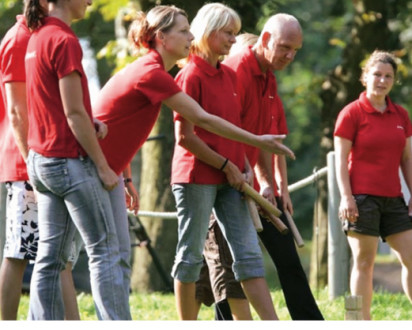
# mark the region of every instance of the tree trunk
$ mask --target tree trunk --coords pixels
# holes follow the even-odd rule
[[[174,145],[172,112],[164,106],[163,106],[158,120],[152,131],[151,136],[157,136],[161,139],[156,139],[145,143],[141,150],[141,158],[140,209],[146,211],[175,212],[175,204],[170,185],[171,161]],[[167,277],[171,280],[170,272],[174,259],[175,251],[177,240],[177,224],[176,220],[163,220],[159,218],[141,218],[142,222],[151,241],[151,245],[159,259]],[[145,291],[163,291],[168,289],[153,261],[148,249],[144,247],[134,249],[133,270],[131,284],[132,290]]]
[[[326,166],[326,154],[333,149],[333,132],[336,119],[339,112],[345,105],[357,99],[363,88],[359,80],[361,73],[360,63],[372,52],[376,49],[389,50],[397,49],[399,42],[397,36],[390,32],[388,25],[388,14],[394,12],[390,6],[395,6],[395,2],[370,0],[353,0],[354,13],[353,26],[351,32],[351,38],[344,49],[342,63],[335,68],[333,72],[329,74],[323,84],[320,96],[323,102],[321,125],[323,136],[321,143],[321,157],[320,161],[321,167]],[[314,221],[313,242],[311,265],[310,282],[312,286],[323,287],[327,284],[327,234],[328,230],[327,215],[327,179],[322,179],[317,182],[318,194],[315,210]]]

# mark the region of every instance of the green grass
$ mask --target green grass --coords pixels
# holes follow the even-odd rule
[[[177,320],[177,316],[173,294],[151,293],[153,294],[132,294],[130,298],[130,303],[133,320],[143,321],[148,320],[160,321],[167,320],[171,321]],[[374,320],[412,320],[412,306],[404,294],[395,294],[383,292],[377,292],[374,296],[372,308],[372,316]],[[344,296],[334,300],[328,300],[328,291],[325,289],[318,292],[314,292],[315,297],[322,312],[326,320],[344,320],[345,311],[344,308]],[[78,300],[81,317],[82,320],[97,320],[91,295],[81,293],[78,296]],[[281,290],[274,290],[272,294],[278,316],[282,320],[290,320]],[[214,310],[210,307],[202,306],[199,316],[199,320],[214,320]],[[26,320],[29,297],[25,295],[22,298],[19,313],[19,320]],[[258,319],[256,313],[253,313],[254,319]]]

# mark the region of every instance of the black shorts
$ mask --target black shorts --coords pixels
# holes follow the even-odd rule
[[[386,237],[401,232],[412,229],[412,221],[408,214],[408,208],[403,198],[401,197],[383,197],[363,194],[361,195],[354,195],[358,210],[359,216],[356,222],[352,223],[345,219],[343,223],[344,232],[353,231],[360,234],[381,237],[384,242]]]
[[[196,283],[196,299],[207,306],[209,306],[215,302],[217,303],[228,298],[247,299],[240,284],[235,278],[232,269],[233,260],[227,243],[216,221],[212,214],[204,250],[204,262],[199,279]]]

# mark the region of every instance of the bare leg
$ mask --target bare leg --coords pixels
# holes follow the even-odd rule
[[[196,320],[197,318],[200,307],[200,303],[196,300],[195,295],[196,287],[195,282],[191,283],[184,283],[179,281],[175,279],[174,283],[176,304],[178,316],[180,320]]]
[[[254,308],[261,319],[262,320],[278,320],[266,281],[264,278],[253,278],[241,282],[242,287],[249,301]]]
[[[247,299],[233,298],[227,298],[228,301],[232,315],[233,319],[236,320],[252,320],[252,317],[248,300]]]
[[[65,320],[80,320],[80,318],[77,301],[77,296],[73,280],[72,273],[72,265],[69,261],[66,266],[66,267],[61,273],[61,281],[62,293],[65,311]]]
[[[16,320],[22,289],[22,285],[24,272],[26,267],[28,263],[28,260],[23,260],[11,258],[4,258],[1,266],[0,277],[0,304],[1,316],[2,320]]]
[[[397,255],[402,265],[402,285],[405,293],[412,303],[412,239],[412,230],[408,230],[400,233],[388,236],[386,239],[389,245],[393,248]]]
[[[374,262],[377,250],[378,242],[378,237],[357,234],[353,232],[348,232],[348,241],[352,252],[354,264],[352,269],[350,281],[351,293],[354,295],[362,296],[362,302],[363,300],[362,309],[363,319],[370,320],[371,318],[370,310],[372,301],[373,291],[373,274]]]

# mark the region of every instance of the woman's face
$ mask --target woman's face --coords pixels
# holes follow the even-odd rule
[[[384,97],[389,94],[392,88],[394,83],[395,75],[394,70],[391,64],[387,63],[378,62],[371,67],[365,75],[365,79],[366,91],[368,95],[378,97]]]
[[[209,48],[213,55],[221,56],[228,55],[232,46],[236,41],[236,35],[238,32],[235,22],[232,20],[229,25],[221,30],[213,31],[208,38],[208,42]]]
[[[175,16],[176,17],[174,26],[168,31],[163,33],[164,38],[162,42],[164,49],[170,54],[178,59],[186,58],[189,54],[191,43],[194,38],[190,31],[190,27],[188,21],[186,17],[182,15]]]
[[[91,5],[92,4],[92,0],[65,0],[67,1],[68,9],[70,10],[71,16],[73,20],[80,19],[84,18],[87,7]]]

